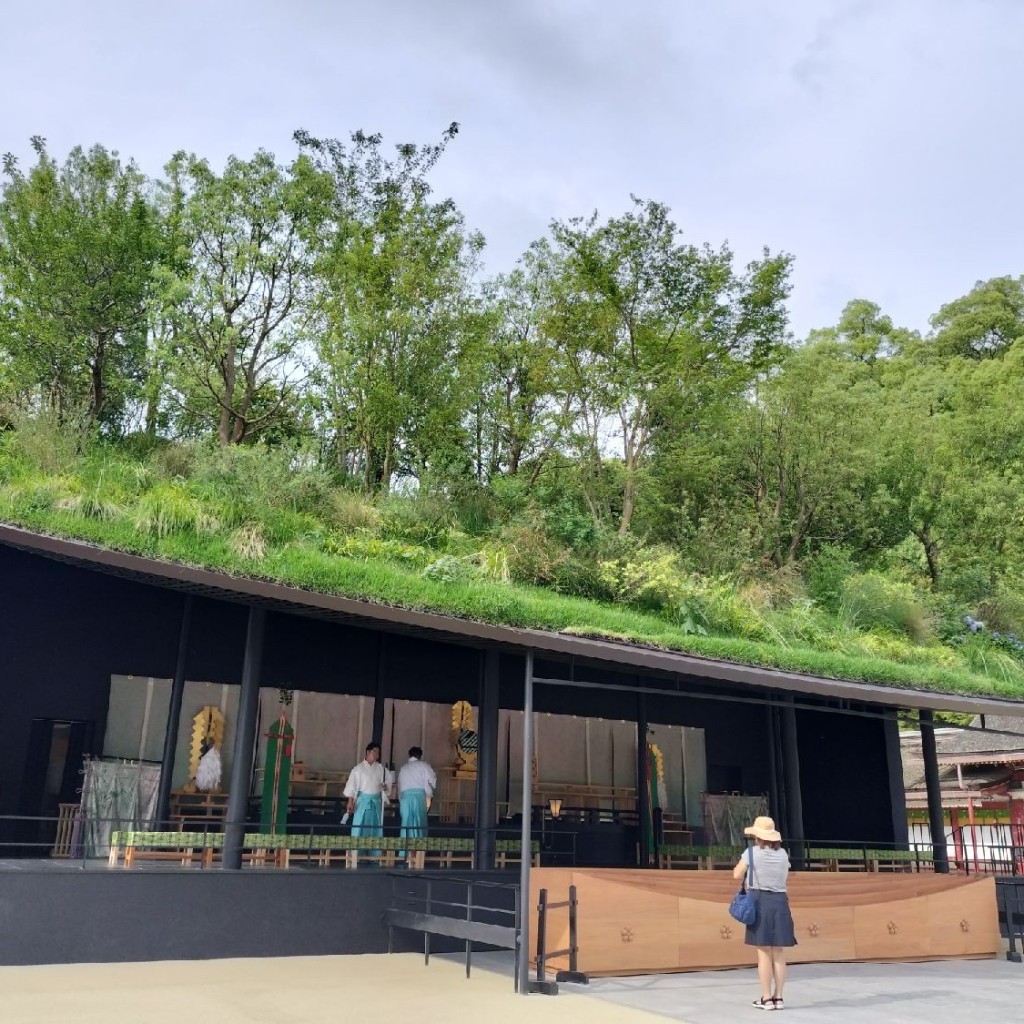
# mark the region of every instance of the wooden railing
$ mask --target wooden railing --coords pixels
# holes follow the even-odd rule
[[[57,831],[53,848],[51,852],[51,858],[70,858],[72,854],[72,844],[74,825],[80,806],[78,803],[60,803],[58,807]]]

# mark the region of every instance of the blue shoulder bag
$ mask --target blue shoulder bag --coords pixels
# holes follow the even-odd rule
[[[744,925],[751,926],[756,922],[757,914],[757,908],[756,895],[752,888],[754,878],[753,853],[753,848],[748,846],[748,870],[746,878],[741,884],[739,891],[733,898],[729,906],[729,912],[732,917]]]

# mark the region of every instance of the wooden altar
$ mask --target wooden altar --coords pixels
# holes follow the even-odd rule
[[[547,888],[550,901],[566,900],[570,883],[578,888],[579,970],[592,975],[622,975],[750,966],[756,962],[755,950],[744,943],[744,927],[729,916],[728,905],[737,887],[730,873],[707,871],[682,872],[602,869],[540,868],[531,873],[532,936],[536,936],[536,909],[540,888]],[[936,874],[802,873],[790,875],[790,896],[799,946],[789,951],[791,963],[851,961],[914,961],[934,959],[994,957],[1001,948],[993,879]],[[567,911],[549,915],[547,948],[563,949],[568,947]],[[568,966],[552,961],[552,970]]]

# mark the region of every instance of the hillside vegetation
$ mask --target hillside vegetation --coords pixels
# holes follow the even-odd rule
[[[458,134],[454,124],[435,145],[387,146],[361,131],[344,142],[295,133],[296,153],[287,164],[262,151],[216,170],[198,156],[179,152],[156,179],[98,145],[55,160],[39,138],[31,169],[5,159],[0,200],[0,520],[108,546],[330,592],[498,623],[602,636],[754,664],[883,683],[1024,698],[1024,293],[1022,276],[983,281],[936,311],[927,334],[899,327],[872,301],[852,299],[834,324],[793,339],[787,312],[793,256],[768,250],[742,265],[728,247],[689,243],[662,203],[635,198],[619,216],[560,219],[505,273],[484,273],[485,241],[467,225],[455,201],[431,193],[431,171]]]

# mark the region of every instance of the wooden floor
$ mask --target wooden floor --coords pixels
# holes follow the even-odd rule
[[[738,886],[727,871],[662,871],[540,868],[531,873],[532,936],[536,936],[536,907],[540,889],[547,888],[549,901],[566,900],[570,883],[576,886],[579,903],[579,970],[596,976],[748,966],[755,962],[754,948],[744,944],[744,927],[729,916],[727,907]],[[806,873],[790,875],[790,896],[798,946],[790,951],[790,962],[907,961],[942,958],[995,956],[1001,948],[993,879],[935,874]],[[547,949],[568,948],[567,910],[549,914]]]

